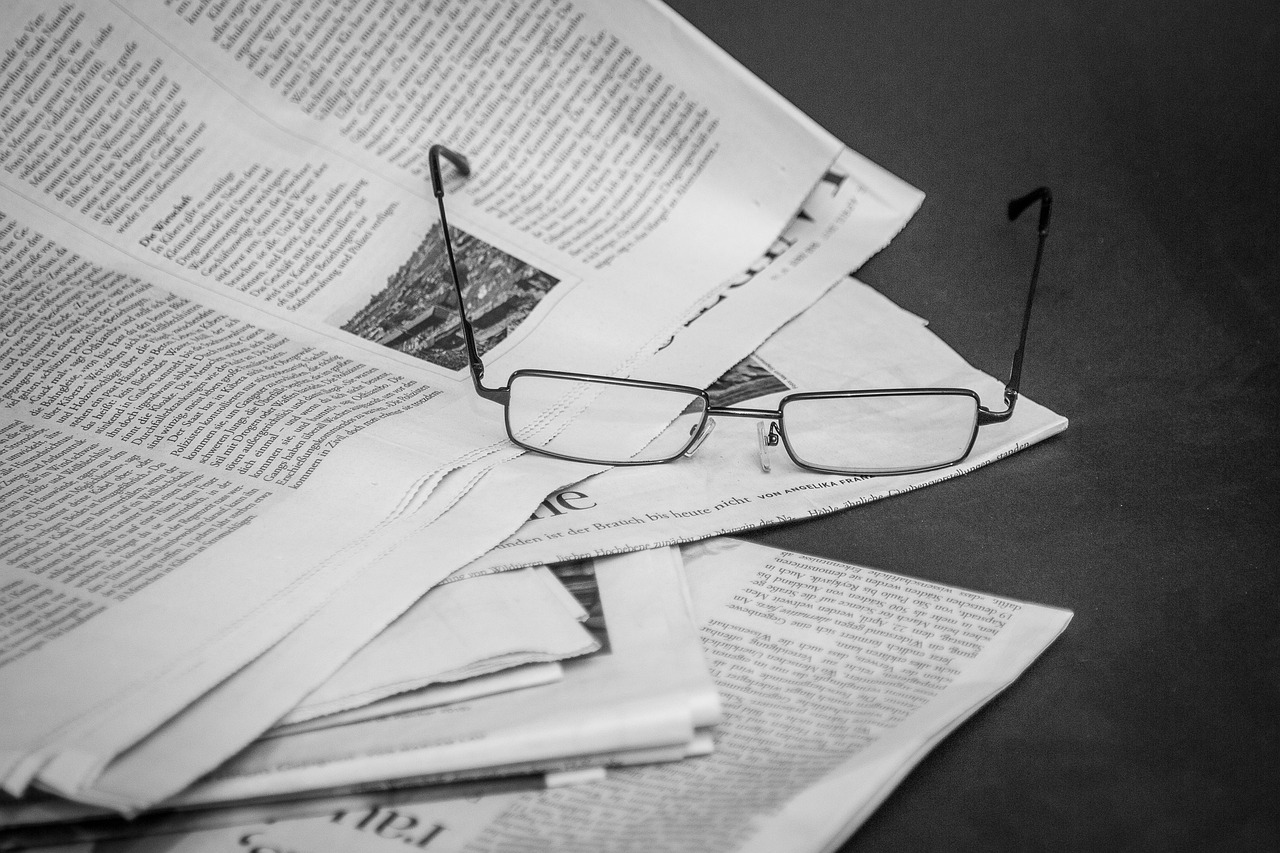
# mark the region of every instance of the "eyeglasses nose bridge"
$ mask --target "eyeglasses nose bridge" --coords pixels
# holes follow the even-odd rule
[[[763,421],[757,421],[758,452],[759,462],[762,472],[767,474],[771,472],[770,448],[776,446],[779,442],[779,429],[777,420],[770,420],[767,429]]]
[[[682,455],[686,457],[692,457],[701,446],[706,439],[715,430],[716,422],[714,418],[708,417],[700,430],[694,437],[690,445]]]

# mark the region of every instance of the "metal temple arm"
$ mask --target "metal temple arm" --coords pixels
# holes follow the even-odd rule
[[[1042,262],[1044,248],[1049,226],[1052,204],[1052,194],[1049,188],[1042,186],[1008,203],[1008,218],[1013,222],[1028,208],[1038,202],[1040,206],[1037,248],[1024,311],[1018,346],[1015,352],[1004,395],[1006,409],[997,413],[980,406],[979,424],[992,423],[1007,420],[1012,414],[1018,397],[1021,374],[1033,303]]]
[[[509,395],[508,388],[490,388],[483,385],[484,365],[480,355],[473,326],[467,314],[464,296],[465,270],[460,269],[456,261],[444,204],[444,193],[440,158],[447,160],[464,177],[470,175],[470,164],[466,157],[442,145],[436,144],[430,147],[428,154],[428,163],[433,192],[437,200],[441,227],[452,280],[458,302],[459,314],[474,388],[481,397],[505,404]]]

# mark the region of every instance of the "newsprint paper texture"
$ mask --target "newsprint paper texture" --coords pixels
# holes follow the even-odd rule
[[[383,806],[376,800],[323,817],[124,842],[59,848],[62,853],[232,853],[278,851],[353,853],[416,849],[439,853],[666,851],[708,853],[834,850],[857,828],[909,770],[942,738],[1015,680],[1067,626],[1072,613],[725,538],[684,548],[688,581],[708,661],[722,696],[725,718],[716,730],[713,754],[670,764],[611,770],[603,781],[539,792],[509,793],[440,802]]]

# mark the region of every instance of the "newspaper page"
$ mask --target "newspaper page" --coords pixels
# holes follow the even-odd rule
[[[719,700],[702,655],[677,551],[649,551],[610,559],[553,567],[590,614],[588,624],[603,646],[590,656],[562,663],[564,680],[449,706],[263,740],[184,793],[167,801],[160,808],[171,809],[364,785],[383,787],[445,781],[466,775],[505,775],[680,758],[707,751],[710,743],[697,732],[720,721]],[[104,809],[46,800],[0,805],[0,824],[11,827],[101,815]]]
[[[953,467],[918,474],[870,477],[827,475],[799,469],[779,447],[770,449],[765,472],[754,421],[724,418],[694,456],[665,465],[600,473],[546,498],[530,521],[492,552],[458,572],[463,576],[533,563],[670,544],[827,513],[899,494],[972,471],[1065,430],[1067,420],[1022,395],[1009,422],[981,427],[969,457]],[[867,285],[848,278],[709,388],[714,402],[772,409],[783,394],[793,391],[904,387],[959,387],[975,389],[989,405],[1002,399],[1003,384],[972,367],[928,330],[923,320],[901,309]]]
[[[471,271],[468,297],[495,380],[508,361],[613,370],[634,360],[774,239],[840,151],[838,143],[663,8],[647,2],[382,2],[341,10],[322,0],[289,4],[82,0],[50,11],[43,2],[20,2],[8,13],[18,26],[4,70],[10,80],[12,148],[4,165],[10,189],[81,229],[87,243],[104,243],[130,255],[129,273],[163,270],[198,287],[269,311],[436,378],[459,379],[458,322],[440,309],[451,297],[442,277],[419,274],[439,261],[442,243],[426,178],[426,151],[433,142],[449,144],[472,159],[472,180],[450,182],[449,200],[461,262]]]
[[[38,796],[26,804],[26,812],[33,813],[45,805],[51,821],[79,810],[78,820],[42,824],[37,821],[0,831],[0,851],[40,849],[46,853],[87,853],[115,849],[104,842],[119,839],[138,839],[149,836],[174,836],[225,827],[249,826],[264,823],[339,813],[353,814],[377,806],[383,816],[393,812],[395,805],[477,798],[494,794],[546,789],[571,784],[588,784],[604,777],[604,768],[554,773],[530,772],[507,776],[424,784],[407,787],[373,787],[324,793],[315,797],[272,798],[211,808],[155,810],[131,819],[90,806]],[[165,850],[172,839],[164,837],[145,842],[147,851]]]
[[[9,787],[22,788],[41,762],[42,751],[109,717],[131,730],[118,732],[116,751],[256,656],[340,586],[353,555],[379,532],[424,509],[446,471],[420,419],[408,415],[437,396],[432,388],[243,322],[130,278],[85,263],[63,247],[5,219],[0,228],[23,247],[5,255],[3,477],[5,525],[3,574],[5,623],[0,691],[0,759]],[[120,714],[115,702],[152,689],[164,691],[133,717]],[[194,680],[189,692],[174,696],[179,672]]]
[[[462,263],[473,273],[471,297],[493,380],[526,364],[613,372],[641,357],[702,298],[774,238],[839,152],[838,143],[659,3],[600,0],[382,2],[339,10],[324,0],[276,6],[143,1],[128,8],[202,68],[229,93],[276,106],[271,117],[281,129],[346,162],[361,164],[425,199],[428,144],[442,142],[472,159],[473,178],[450,187],[449,202]],[[326,288],[299,311],[457,371],[456,322],[442,326],[433,311],[443,295],[398,282],[381,285],[363,274],[351,286]],[[387,257],[406,258],[408,249],[438,256],[439,235],[420,236],[432,219],[407,203],[398,211],[402,234]],[[505,282],[492,273],[520,266]]]
[[[318,610],[255,660],[216,685],[105,765],[83,760],[81,752],[69,751],[43,764],[38,775],[41,786],[67,797],[137,812],[176,793],[230,757],[276,721],[413,602],[450,567],[473,560],[498,528],[513,529],[525,515],[524,507],[537,500],[538,487],[556,472],[545,467],[556,460],[530,456],[520,465],[488,471],[473,487],[467,479],[443,484],[444,495],[427,501],[448,500],[452,492],[466,492],[439,517],[426,513],[420,528],[413,517],[398,522],[384,539],[366,544],[353,561],[359,567]],[[81,736],[89,744],[116,742],[115,728],[152,712],[148,697],[133,697],[102,725]],[[173,688],[177,675],[165,687]]]
[[[653,747],[686,746],[697,729],[719,721],[719,703],[701,654],[677,551],[656,551],[626,555],[597,565],[594,561],[552,567],[592,614],[588,624],[604,647],[592,655],[563,662],[564,678],[559,682],[456,705],[260,741],[170,803],[202,803],[483,768]]]
[[[395,693],[387,698],[318,717],[309,717],[298,722],[283,721],[262,734],[263,738],[293,734],[395,715],[472,700],[482,697],[555,682],[563,679],[563,667],[556,661],[521,664],[455,681],[435,683],[409,691]]]
[[[34,478],[41,495],[65,495],[65,483],[49,484],[33,461],[57,444],[71,460],[94,456],[112,476],[76,469],[92,524],[119,508],[126,524],[154,519],[126,498],[121,458],[148,474],[137,495],[186,500],[186,517],[205,512],[224,523],[204,526],[217,541],[193,541],[177,524],[114,542],[123,555],[148,543],[170,564],[121,586],[138,604],[82,599],[6,564],[7,605],[36,630],[18,636],[25,676],[0,674],[18,686],[2,755],[7,789],[19,792],[39,773],[47,784],[75,790],[108,759],[213,683],[244,666],[363,564],[344,552],[386,516],[418,510],[451,465],[491,449],[458,414],[457,371],[389,346],[404,328],[360,335],[342,313],[386,293],[385,308],[406,288],[443,289],[415,273],[439,258],[419,167],[390,169],[365,136],[391,133],[378,123],[412,115],[421,147],[441,135],[415,104],[366,103],[364,133],[336,110],[321,116],[295,98],[304,84],[333,90],[312,54],[333,45],[341,21],[325,3],[300,12],[315,18],[288,29],[296,75],[265,81],[246,66],[261,57],[234,40],[282,32],[246,19],[264,7],[199,4],[115,4],[85,1],[49,9],[38,3],[12,4],[1,91],[4,256],[20,306],[4,414],[25,451],[8,458],[10,479]],[[429,42],[427,66],[461,68],[448,52],[484,45],[525,50],[521,73],[559,74],[545,51],[571,47],[586,57],[572,72],[606,75],[583,114],[627,118],[620,127],[592,126],[639,158],[665,151],[655,182],[636,189],[637,168],[602,186],[647,201],[633,212],[661,208],[658,222],[606,222],[624,241],[578,263],[568,242],[536,243],[532,205],[524,229],[511,225],[513,213],[479,208],[497,186],[477,180],[459,193],[458,221],[566,274],[554,299],[509,299],[494,317],[513,316],[486,339],[498,360],[539,329],[545,346],[579,352],[617,344],[602,361],[621,365],[695,316],[726,276],[758,251],[830,163],[838,145],[663,9],[641,3],[622,11],[626,40],[566,4],[536,16],[454,14],[446,38]],[[364,477],[368,515],[260,487],[277,468],[312,486],[307,492],[355,494],[341,475]],[[65,550],[49,531],[67,529],[66,509],[54,501],[23,507],[21,549]],[[556,277],[480,240],[472,264],[538,290]],[[551,121],[580,107],[530,102],[502,113],[511,121]],[[535,134],[522,170],[559,162],[555,134]],[[210,502],[206,466],[249,478]],[[336,411],[327,386],[297,387],[322,375],[348,387],[347,411]],[[275,420],[314,411],[302,435],[271,433]],[[611,330],[606,340],[566,346],[568,326]],[[683,281],[661,316],[635,309],[663,304],[652,282]],[[85,309],[93,316],[66,353],[53,346]],[[64,402],[107,378],[116,383],[74,412]],[[105,625],[147,625],[126,648]],[[386,15],[367,17],[360,38],[383,39]],[[371,456],[387,461],[390,479],[368,483]],[[31,406],[32,377],[48,377],[46,396]],[[129,673],[96,663],[102,652],[133,665]],[[329,559],[325,583],[296,583]],[[758,182],[743,179],[745,162],[768,164]],[[369,421],[406,415],[371,439]],[[408,467],[397,455],[407,445],[425,456]],[[231,363],[256,381],[207,369]],[[412,316],[432,327],[427,309],[413,299]],[[398,97],[410,90],[378,85],[368,91]],[[753,224],[728,213],[767,211]],[[197,589],[193,562],[210,566]],[[427,404],[438,410],[423,441]],[[273,554],[273,572],[260,572],[263,553]],[[265,344],[279,355],[264,361],[255,352]],[[599,24],[589,43],[573,34]],[[709,235],[705,222],[733,223]],[[582,324],[584,314],[618,322]],[[656,208],[648,191],[668,193]],[[346,472],[335,460],[346,445]],[[61,754],[60,770],[42,769]]]
[[[725,706],[712,755],[672,764],[611,770],[603,782],[536,793],[505,793],[417,805],[390,797],[313,819],[256,824],[175,836],[164,843],[171,853],[233,851],[245,839],[264,848],[315,851],[376,851],[397,840],[436,852],[633,850],[714,853],[721,851],[831,851],[838,847],[936,743],[1014,681],[1068,625],[1070,612],[733,540],[717,539],[684,548],[689,586],[701,627],[701,638]],[[153,849],[141,840],[109,848],[120,853]]]
[[[580,623],[579,612],[584,620],[587,613],[571,610],[540,574],[547,569],[531,569],[436,586],[285,716],[278,725],[296,723],[344,711],[441,682],[454,682],[528,663],[561,660],[595,651],[600,645]],[[499,578],[498,583],[479,583],[474,581]]]

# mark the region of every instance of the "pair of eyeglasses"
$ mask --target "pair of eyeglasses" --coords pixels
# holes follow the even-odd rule
[[[793,393],[783,396],[775,409],[714,405],[706,391],[696,387],[584,373],[531,369],[515,370],[503,388],[485,386],[484,367],[465,302],[466,271],[455,258],[445,207],[441,160],[447,160],[464,178],[472,171],[466,157],[440,144],[429,149],[429,170],[460,315],[472,380],[478,396],[504,406],[507,437],[520,448],[560,459],[617,466],[661,464],[692,455],[712,431],[716,417],[757,418],[761,465],[768,472],[768,449],[780,443],[798,467],[822,473],[871,476],[923,472],[953,465],[968,457],[980,427],[1010,419],[1016,403],[1031,312],[1049,224],[1052,196],[1044,186],[1008,203],[1009,220],[1015,220],[1031,205],[1039,203],[1039,236],[1019,341],[1005,389],[1003,411],[989,411],[971,389],[942,387],[859,389]]]

